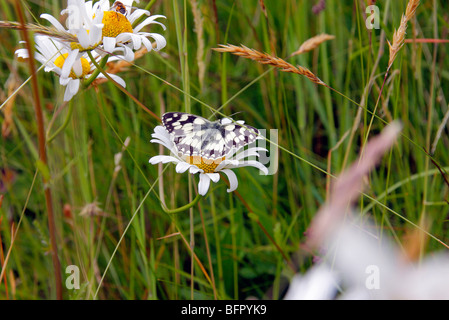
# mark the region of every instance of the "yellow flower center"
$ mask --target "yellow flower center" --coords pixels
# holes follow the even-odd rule
[[[209,159],[206,159],[199,156],[187,156],[186,161],[190,164],[196,165],[199,169],[201,169],[206,173],[214,173],[219,164],[224,160],[225,160],[225,157],[218,159],[213,160]]]
[[[101,44],[101,40],[100,42],[92,46],[86,48],[82,47],[80,43],[75,42],[71,42],[70,45],[70,46],[72,50],[79,49],[80,52],[85,52],[94,50],[99,45]]]
[[[122,14],[118,12],[114,11],[105,11],[102,22],[104,26],[102,32],[103,37],[111,37],[115,38],[120,34],[125,32],[132,33],[133,29],[131,24],[127,18]]]
[[[73,79],[75,79],[84,78],[90,71],[90,65],[86,58],[81,58],[82,70],[82,74],[79,76],[74,72],[73,67],[69,76]],[[55,65],[56,66],[62,69],[64,63],[68,56],[68,53],[64,53],[57,58],[56,59],[54,63]]]

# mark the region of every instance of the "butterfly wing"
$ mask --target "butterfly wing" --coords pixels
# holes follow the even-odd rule
[[[224,124],[223,128],[225,132],[224,137],[224,142],[226,147],[229,151],[232,149],[237,150],[255,141],[260,133],[258,129],[248,125],[242,125],[234,122],[232,123]]]
[[[177,112],[169,112],[162,115],[162,123],[168,132],[174,136],[184,136],[193,132],[194,128],[194,123],[195,119],[199,118],[208,121],[201,117],[193,115],[187,113]]]
[[[162,122],[167,131],[171,134],[174,143],[181,154],[189,156],[198,156],[202,155],[202,146],[205,140],[205,135],[212,123],[208,120],[202,117],[186,113],[178,112],[171,112],[163,114],[162,118]]]
[[[237,150],[246,145],[255,141],[259,132],[256,128],[249,126],[227,121],[218,121],[212,122],[202,117],[186,113],[176,112],[171,112],[163,114],[162,119],[163,125],[172,136],[178,151],[184,155],[191,156],[200,156],[204,158],[213,160],[224,157],[233,149]]]

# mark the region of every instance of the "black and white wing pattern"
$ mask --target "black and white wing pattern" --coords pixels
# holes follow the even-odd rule
[[[177,112],[169,112],[162,115],[162,123],[166,130],[171,134],[174,143],[181,154],[188,156],[198,156],[208,159],[213,160],[221,158],[225,156],[232,150],[237,150],[244,146],[253,142],[257,139],[259,132],[256,128],[250,126],[238,124],[226,118],[212,122],[202,117],[192,114]]]

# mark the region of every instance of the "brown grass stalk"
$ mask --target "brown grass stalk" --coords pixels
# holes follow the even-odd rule
[[[19,82],[14,74],[10,74],[5,84],[5,89],[7,92],[6,96],[3,91],[0,91],[0,97],[1,101],[6,101],[2,110],[4,116],[4,120],[1,126],[2,137],[8,137],[12,130],[14,126],[13,113],[14,104],[16,96],[14,93],[19,86]],[[7,97],[11,97],[8,99],[7,101]]]
[[[78,38],[74,35],[68,32],[61,31],[53,27],[46,27],[41,25],[28,23],[23,25],[19,22],[5,21],[0,21],[0,28],[5,28],[9,29],[22,30],[26,29],[30,32],[42,35],[44,35],[56,38],[60,40],[70,42],[74,42],[78,43]]]
[[[299,48],[299,49],[292,53],[289,57],[293,57],[293,56],[297,55],[314,50],[316,48],[321,44],[326,41],[331,40],[335,38],[335,36],[323,33],[323,34],[318,35],[311,38],[305,41]]]
[[[415,16],[416,10],[419,5],[420,0],[410,0],[407,5],[406,12],[402,15],[401,22],[399,28],[395,31],[393,35],[393,39],[392,43],[388,42],[390,49],[389,51],[390,55],[388,66],[387,70],[389,70],[397,56],[398,53],[404,44],[405,42],[405,38],[408,21],[409,21]]]
[[[220,45],[220,48],[213,48],[213,50],[220,52],[225,52],[247,58],[262,64],[274,66],[284,72],[294,73],[305,76],[311,81],[319,85],[328,86],[309,70],[306,68],[299,66],[295,66],[291,64],[280,58],[264,53],[258,51],[244,46],[238,46],[227,44],[229,45]]]
[[[198,69],[198,77],[201,89],[204,85],[204,81],[206,70],[206,65],[204,61],[204,50],[205,46],[204,39],[204,20],[201,12],[199,3],[195,0],[190,0],[192,8],[192,12],[194,19],[194,26],[195,26],[194,30],[197,35],[197,46],[196,50],[197,52],[196,57]]]
[[[51,190],[48,184],[48,179],[43,173],[44,196],[45,196],[48,219],[48,225],[50,237],[51,253],[53,264],[56,287],[56,296],[59,301],[63,298],[62,291],[62,284],[61,267],[58,255],[55,224]],[[47,166],[46,140],[45,135],[44,122],[41,101],[40,101],[37,77],[33,76],[31,77],[32,91],[34,100],[34,104],[38,133],[39,157],[43,165]],[[31,44],[28,30],[25,26],[25,19],[20,0],[15,1],[17,15],[22,26],[20,29],[23,35],[26,47],[32,58],[33,55],[33,49]],[[34,59],[28,59],[28,62],[31,75],[34,75],[36,71]]]
[[[6,276],[6,272],[5,274],[4,272],[3,277],[0,278],[0,285],[3,281],[4,283],[4,284],[6,300],[9,300],[8,285],[7,279]],[[1,234],[0,232],[0,262],[3,267],[5,264],[5,258],[3,250],[3,246]],[[0,195],[0,209],[2,204],[2,203],[4,195]],[[1,229],[3,220],[1,216],[0,219],[0,231]]]
[[[358,162],[357,160],[335,180],[334,180],[327,200],[315,216],[308,230],[308,239],[306,243],[306,248],[312,249],[316,249],[324,243],[326,237],[344,220],[346,215],[360,195],[365,185],[365,177],[372,171],[383,156],[394,144],[402,128],[402,124],[394,122],[389,125],[377,136],[372,138],[365,147],[364,155],[360,154]]]

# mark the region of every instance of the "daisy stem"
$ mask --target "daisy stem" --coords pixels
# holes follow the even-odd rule
[[[143,16],[142,14],[140,17],[135,20],[132,26],[134,28],[140,24],[145,18],[144,14]],[[145,6],[144,10],[149,11],[149,10],[156,1],[157,0],[151,0],[153,1],[149,1],[147,5]]]
[[[161,203],[162,204],[162,208],[166,213],[173,214],[179,213],[183,211],[187,210],[191,208],[198,203],[198,201],[202,198],[204,197],[199,194],[198,193],[194,200],[193,201],[181,207],[174,209],[169,209]]]
[[[157,0],[152,0],[145,6],[144,10],[150,11],[149,10],[156,1]]]
[[[109,54],[102,58],[102,59],[99,64],[100,68],[97,67],[93,72],[90,77],[83,82],[83,87],[87,89],[98,76],[104,68],[105,67],[110,55]],[[89,51],[89,56],[96,67],[96,61],[93,57]],[[95,60],[95,64],[94,62]]]
[[[49,143],[53,141],[56,137],[61,132],[66,128],[73,113],[73,104],[74,103],[70,102],[69,103],[67,114],[63,124],[54,132],[51,136],[47,137],[47,143]]]

